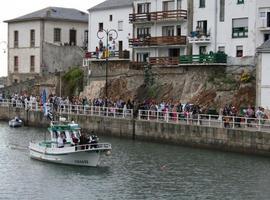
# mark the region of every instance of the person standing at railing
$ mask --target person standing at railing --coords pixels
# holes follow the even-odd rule
[[[245,117],[247,118],[247,125],[248,127],[252,127],[251,122],[251,118],[254,118],[254,111],[251,106],[252,105],[249,105],[245,113]]]
[[[96,56],[96,59],[99,59],[99,49],[97,45],[96,48],[95,52]]]

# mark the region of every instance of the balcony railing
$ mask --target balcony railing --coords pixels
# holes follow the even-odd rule
[[[149,64],[152,65],[178,65],[179,63],[179,58],[177,57],[150,57],[149,60]]]
[[[129,15],[129,19],[130,23],[147,22],[159,21],[163,21],[178,20],[182,18],[183,19],[187,19],[187,10],[172,10],[168,11],[162,11],[145,13],[138,14],[140,13],[134,13]]]
[[[213,53],[211,54],[207,54],[197,55],[185,56],[187,55],[180,56],[179,60],[180,64],[184,64],[201,63],[227,63],[227,55],[224,53]]]
[[[152,46],[169,45],[186,45],[186,36],[161,36],[159,37],[153,37],[139,38],[135,38],[129,39],[129,45],[132,46]]]

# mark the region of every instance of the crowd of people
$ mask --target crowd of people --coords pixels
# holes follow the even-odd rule
[[[52,106],[54,112],[64,108],[65,105],[70,105],[74,107],[78,106],[82,106],[86,108],[91,106],[100,107],[106,107],[120,109],[125,110],[132,109],[135,117],[139,116],[138,115],[138,111],[141,110],[145,112],[149,111],[158,112],[162,114],[167,113],[171,117],[175,117],[175,113],[181,113],[185,117],[197,119],[198,114],[207,114],[218,115],[220,120],[225,120],[225,128],[226,126],[226,120],[234,116],[237,123],[240,119],[241,121],[240,117],[253,118],[267,119],[268,117],[266,113],[264,108],[260,107],[256,108],[250,105],[245,108],[239,109],[232,105],[226,105],[218,110],[212,110],[205,108],[189,103],[184,104],[179,101],[164,101],[146,100],[141,102],[130,100],[125,101],[119,98],[115,99],[99,98],[89,99],[85,97],[74,96],[70,98],[68,97],[59,97],[53,94],[49,95],[46,99],[41,95],[37,96],[24,94],[22,95],[15,93],[9,97],[10,102],[15,105],[19,102],[23,105],[27,105],[29,103],[36,103],[41,106],[46,102]],[[3,94],[0,94],[0,101],[5,98]],[[252,120],[248,119],[248,123]]]

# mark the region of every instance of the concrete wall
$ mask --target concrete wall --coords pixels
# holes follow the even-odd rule
[[[48,43],[44,43],[43,48],[43,63],[42,72],[44,73],[48,72],[53,73],[57,71],[65,71],[71,67],[77,66],[81,66],[82,64],[82,59],[84,55],[83,51],[80,47],[76,46],[59,46],[52,44]]]
[[[249,153],[268,156],[270,155],[270,137],[269,133],[242,130],[217,128],[175,124],[132,120],[85,116],[71,115],[70,117],[80,124],[82,128],[89,132],[93,131],[99,135],[104,135],[152,141],[164,143],[178,144],[187,146],[205,148],[244,153]],[[22,110],[14,108],[0,107],[0,120],[8,120],[17,115],[21,117],[29,126],[44,127],[49,126],[49,122],[45,118],[41,112],[35,112]]]

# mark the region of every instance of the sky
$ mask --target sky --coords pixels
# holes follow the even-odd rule
[[[6,52],[7,44],[7,24],[2,21],[6,20],[16,18],[29,13],[45,8],[50,6],[55,7],[59,7],[74,8],[86,12],[90,8],[104,1],[105,0],[8,0],[1,4],[0,9],[0,76],[7,76],[7,50]]]

